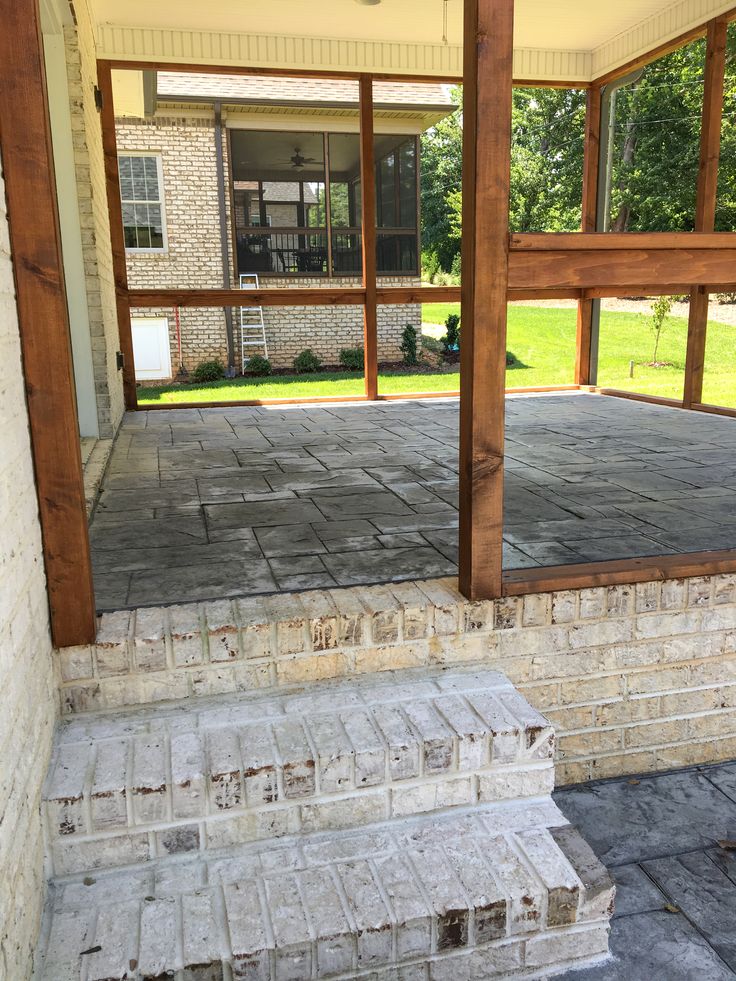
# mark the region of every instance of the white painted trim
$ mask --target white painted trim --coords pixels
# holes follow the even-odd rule
[[[462,49],[461,45],[378,41],[299,36],[198,31],[99,24],[97,28],[99,56],[106,59],[149,60],[176,63],[303,69],[387,72],[399,74],[424,74],[440,78],[462,75]],[[727,10],[733,5],[733,0],[681,0],[591,50],[516,48],[514,55],[514,77],[520,79],[588,81],[611,70]]]
[[[734,5],[733,0],[681,0],[655,15],[641,22],[633,28],[611,39],[592,52],[592,63],[593,77],[599,77],[694,28],[714,17],[731,9]]]
[[[99,427],[91,337],[77,187],[64,39],[63,34],[55,32],[43,34],[45,64],[48,83],[48,98],[64,270],[80,437],[99,437]],[[49,364],[49,371],[55,371],[55,365]]]
[[[152,157],[156,159],[159,196],[159,200],[145,203],[160,204],[161,210],[163,244],[161,248],[154,247],[146,248],[125,248],[126,254],[139,255],[164,255],[168,253],[167,218],[166,214],[165,191],[162,160],[162,151],[143,149],[126,149],[118,149],[118,157]],[[121,194],[121,204],[123,203]]]

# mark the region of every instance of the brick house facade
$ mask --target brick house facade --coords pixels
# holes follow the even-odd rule
[[[126,110],[125,98],[116,99],[116,128],[118,156],[156,158],[160,183],[162,239],[161,248],[127,248],[126,257],[130,288],[223,288],[227,275],[237,287],[244,260],[235,243],[244,239],[242,192],[236,207],[234,187],[251,186],[238,178],[238,162],[232,160],[233,135],[258,128],[245,138],[271,137],[277,128],[289,134],[291,126],[296,147],[305,140],[304,127],[314,125],[319,140],[332,131],[354,133],[357,148],[358,113],[348,86],[315,86],[315,92],[291,91],[287,80],[217,77],[209,84],[203,77],[160,74],[157,79],[158,101],[154,111]],[[262,309],[267,350],[254,345],[252,354],[267,354],[274,368],[290,368],[299,352],[310,348],[326,366],[339,365],[340,350],[362,346],[363,326],[361,308],[324,306]],[[202,361],[215,360],[228,364],[228,326],[224,309],[135,310],[131,310],[135,329],[149,318],[166,318],[172,377],[187,375]],[[446,89],[439,85],[401,86],[385,84],[377,96],[383,100],[376,112],[376,130],[388,129],[387,141],[400,139],[403,132],[418,152],[418,134],[453,108]],[[347,287],[361,284],[354,253],[359,253],[359,228],[351,252],[342,262],[353,265],[354,271],[341,269],[337,258],[323,260],[324,269],[278,271],[275,257],[272,268],[258,271],[260,287]],[[378,314],[378,363],[400,362],[402,333],[408,323],[421,335],[421,308],[420,304],[380,306]],[[417,158],[411,191],[415,198],[409,268],[384,273],[378,282],[386,286],[420,285],[418,178]],[[298,206],[269,201],[263,223],[284,228]],[[231,310],[235,371],[242,371],[243,355],[240,308]],[[293,242],[298,236],[276,232],[257,241]],[[221,140],[224,195],[219,192],[217,140]],[[289,101],[291,113],[283,122],[283,105],[269,113],[267,102]],[[218,128],[213,98],[218,95],[223,99],[223,126]],[[319,237],[320,242],[350,239],[342,230]],[[299,257],[293,249],[277,249],[282,263]],[[248,106],[234,101],[234,84],[250,99]],[[310,104],[312,116],[298,117],[307,110],[294,103],[297,95]],[[297,186],[284,179],[267,183],[270,188]],[[318,116],[313,116],[316,99],[326,101]],[[222,233],[220,208],[224,205],[227,234]],[[286,159],[286,178],[294,173]],[[402,111],[401,100],[412,106]],[[252,101],[261,102],[256,113]],[[394,224],[402,217],[392,213]],[[420,96],[426,104],[417,106]]]

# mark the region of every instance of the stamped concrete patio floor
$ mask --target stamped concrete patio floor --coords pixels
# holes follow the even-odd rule
[[[296,407],[241,407],[128,413],[118,436],[90,528],[98,608],[104,609],[163,604],[258,593],[447,576],[456,572],[458,402],[454,399]],[[736,420],[589,394],[508,397],[504,565],[514,568],[736,547]]]
[[[557,981],[727,981],[736,978],[736,852],[732,850],[736,837],[736,762],[632,779],[616,779],[564,789],[554,795],[557,804],[611,871],[617,890],[610,944],[613,959],[598,966],[557,975]]]

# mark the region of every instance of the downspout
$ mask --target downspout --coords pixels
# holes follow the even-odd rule
[[[229,260],[228,234],[223,146],[223,136],[221,102],[214,102],[214,132],[216,159],[220,238],[223,281],[223,289],[231,289],[231,278]],[[231,307],[224,307],[225,317],[228,356],[227,377],[234,377],[236,373],[235,366],[235,350],[232,311]]]

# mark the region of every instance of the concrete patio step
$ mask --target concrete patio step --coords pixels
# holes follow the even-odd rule
[[[395,820],[357,831],[319,833],[238,847],[227,852],[160,859],[129,869],[65,877],[52,883],[46,936],[38,981],[107,981],[111,979],[197,981],[304,981],[311,978],[452,981],[457,978],[536,977],[606,956],[613,888],[604,868],[550,800],[527,803],[483,804],[467,810]]]
[[[61,724],[43,800],[53,873],[58,875],[126,865],[198,850],[207,851],[280,836],[362,826],[374,822],[488,802],[542,798],[553,790],[553,729],[521,696],[503,675],[488,670],[451,670],[396,672],[265,693],[193,699],[124,712],[77,716]]]

